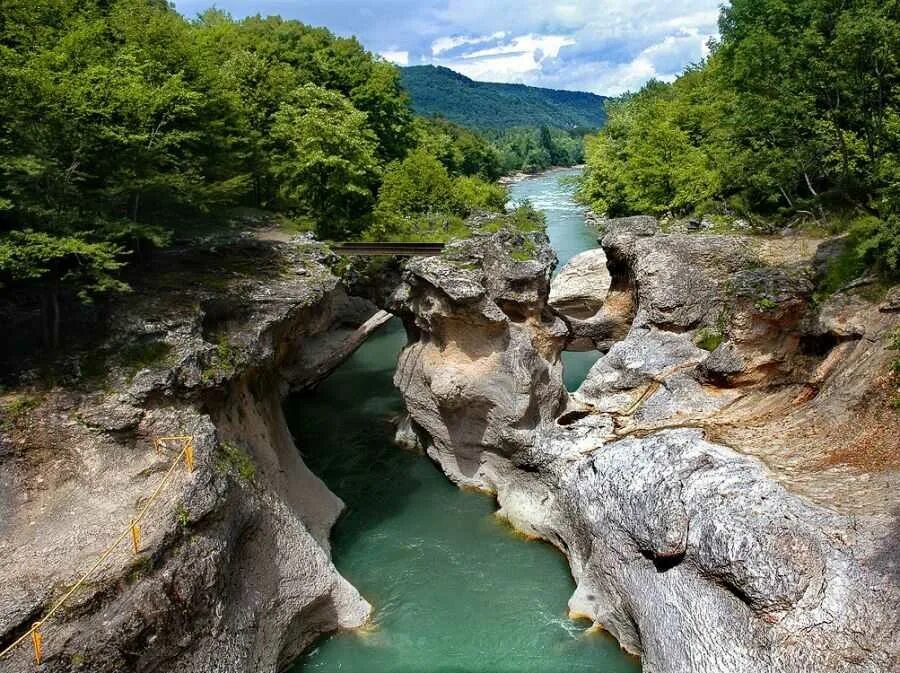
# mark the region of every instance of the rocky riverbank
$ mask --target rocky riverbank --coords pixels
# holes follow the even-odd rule
[[[499,234],[449,246],[443,257],[410,262],[392,308],[404,317],[413,341],[401,357],[395,380],[406,398],[414,433],[454,482],[496,492],[501,513],[523,532],[549,540],[566,554],[578,585],[569,608],[609,630],[653,672],[711,671],[888,671],[897,664],[900,581],[897,572],[898,491],[897,414],[890,406],[888,331],[898,323],[897,289],[877,301],[853,292],[835,295],[821,305],[811,300],[820,240],[662,234],[652,217],[608,222],[602,242],[609,278],[597,259],[575,259],[551,289],[550,276],[555,261],[545,239]],[[563,388],[559,351],[580,340],[608,349],[572,397]],[[590,280],[574,289],[572,278]]]
[[[80,375],[67,382],[20,390],[3,397],[4,418],[0,432],[0,522],[4,543],[0,549],[0,649],[31,627],[121,531],[162,478],[174,455],[154,452],[154,437],[192,435],[197,466],[192,474],[180,469],[143,524],[140,553],[134,554],[126,543],[44,628],[44,671],[279,671],[320,633],[364,624],[370,607],[330,562],[329,531],[344,506],[304,464],[283,419],[281,399],[288,389],[312,385],[358,345],[379,320],[366,322],[376,310],[371,303],[349,297],[326,266],[324,249],[301,240],[285,243],[238,240],[205,250],[178,251],[154,261],[154,274],[133,284],[136,292],[110,309],[108,337],[71,358]],[[0,664],[1,671],[32,671],[31,639]]]
[[[892,385],[887,335],[898,323],[899,290],[875,298],[858,287],[815,302],[812,287],[831,243],[816,240],[661,233],[652,217],[607,221],[601,248],[578,256],[551,282],[556,258],[543,234],[502,231],[450,244],[442,256],[410,260],[388,306],[404,320],[410,339],[394,375],[411,417],[401,426],[403,444],[424,449],[457,484],[496,492],[501,514],[522,532],[551,541],[567,556],[577,585],[569,610],[607,629],[652,672],[891,671],[898,654],[898,416],[891,406]],[[4,394],[0,441],[1,523],[5,542],[0,552],[0,647],[26,632],[73,583],[145,502],[174,456],[154,452],[153,437],[187,434],[195,440],[197,470],[179,472],[145,523],[138,555],[124,545],[45,628],[44,671],[279,671],[321,633],[364,624],[370,606],[330,563],[329,532],[343,505],[305,466],[285,424],[280,400],[288,390],[314,386],[386,318],[367,300],[350,297],[327,265],[327,251],[312,242],[239,241],[161,256],[133,294],[110,308],[106,335],[90,349],[71,354],[67,365],[77,376]],[[588,348],[606,352],[574,395],[563,387],[562,350]],[[0,663],[2,671],[31,670],[31,652],[24,647]]]

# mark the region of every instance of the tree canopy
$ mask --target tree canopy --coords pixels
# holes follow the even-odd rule
[[[640,90],[608,104],[608,126],[587,142],[588,169],[581,194],[600,211],[613,215],[644,213],[683,215],[687,214],[732,213],[759,222],[776,222],[806,217],[848,226],[863,261],[895,272],[898,268],[898,197],[900,193],[900,4],[895,0],[734,0],[721,12],[720,39],[705,62],[689,69],[671,85],[653,81]]]
[[[418,215],[459,217],[477,208],[502,209],[506,196],[491,184],[503,171],[497,151],[480,135],[447,122],[415,119],[397,67],[366,51],[355,39],[338,38],[326,30],[275,17],[249,17],[239,21],[216,9],[188,21],[161,0],[5,0],[0,26],[0,287],[40,303],[47,343],[58,342],[60,300],[89,301],[103,293],[128,291],[119,273],[123,265],[179,238],[182,231],[201,221],[215,227],[229,208],[246,206],[279,212],[314,229],[324,240],[371,236],[401,216],[403,237],[431,236],[430,224],[419,232]],[[427,166],[432,199],[412,213],[409,207],[423,187],[401,177]]]

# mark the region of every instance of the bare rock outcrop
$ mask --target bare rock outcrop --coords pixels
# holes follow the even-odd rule
[[[321,341],[330,331],[333,349],[347,349],[355,324],[368,310],[346,296],[338,281],[321,262],[322,250],[311,244],[238,241],[210,250],[159,256],[154,276],[136,280],[134,293],[111,308],[111,330],[103,344],[73,356],[78,378],[4,399],[4,409],[21,409],[0,430],[0,579],[6,588],[0,600],[0,648],[27,630],[92,563],[154,491],[181,446],[176,441],[161,455],[154,450],[154,437],[192,435],[196,465],[193,474],[180,467],[143,523],[139,554],[123,543],[62,611],[44,625],[44,671],[280,671],[322,632],[361,625],[368,618],[369,606],[330,561],[329,530],[344,506],[304,464],[284,421],[280,398],[292,386],[302,386],[318,375],[331,354]],[[3,672],[33,671],[29,641],[0,663]]]
[[[468,242],[460,271],[449,259],[410,265],[404,290],[394,297],[414,339],[402,356],[396,380],[428,451],[457,482],[496,492],[501,515],[525,533],[547,539],[567,555],[577,586],[569,609],[609,630],[626,648],[643,656],[644,671],[732,673],[883,672],[897,669],[900,578],[897,573],[898,467],[866,465],[868,480],[855,480],[854,497],[825,469],[788,459],[793,441],[822,442],[820,413],[839,417],[866,401],[889,408],[878,392],[890,359],[883,337],[897,314],[861,298],[820,310],[811,303],[812,242],[660,233],[652,217],[607,222],[603,243],[612,272],[611,286],[631,289],[637,302],[632,329],[595,364],[584,384],[567,403],[555,357],[567,341],[546,314],[546,286],[535,273],[512,312],[494,290],[512,282],[490,277],[501,272],[521,281],[527,262],[514,262],[508,236]],[[865,489],[888,502],[875,509],[849,505]],[[506,263],[484,263],[506,253]]]
[[[610,272],[610,263],[604,250],[598,248],[580,253],[571,259],[551,282],[549,305],[566,323],[570,334],[564,349],[572,351],[599,350],[605,352],[617,341],[625,336],[633,320],[634,304],[634,293],[628,277],[613,278]]]
[[[572,258],[552,281],[548,302],[553,308],[569,316],[580,318],[589,318],[595,315],[603,305],[609,292],[612,280],[607,265],[606,253],[601,248],[584,251]]]
[[[440,461],[450,476],[461,484],[477,485],[473,477],[485,449],[512,456],[542,427],[552,424],[567,402],[559,353],[568,334],[564,323],[547,309],[546,302],[555,258],[543,234],[515,234],[505,231],[450,244],[441,257],[420,258],[409,263],[393,299],[393,310],[405,318],[412,342],[401,355],[394,381],[403,394],[414,422],[431,437],[430,455]],[[538,379],[543,385],[532,385]]]

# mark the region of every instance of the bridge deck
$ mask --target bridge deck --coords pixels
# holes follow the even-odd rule
[[[444,243],[402,243],[360,242],[350,242],[333,245],[332,249],[336,254],[352,256],[435,256],[441,254],[444,247]]]

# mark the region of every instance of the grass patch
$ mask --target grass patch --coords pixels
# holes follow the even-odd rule
[[[241,365],[243,361],[240,351],[228,341],[227,336],[223,335],[219,339],[209,365],[201,371],[201,382],[208,383],[220,377],[226,378],[234,374]]]
[[[722,332],[711,328],[703,328],[696,336],[694,342],[697,347],[703,350],[711,352],[717,349],[724,339]]]
[[[546,219],[543,213],[535,208],[530,202],[526,201],[510,212],[492,217],[481,223],[478,229],[479,233],[495,233],[502,229],[510,229],[517,232],[524,233],[542,232],[546,230]]]
[[[176,510],[176,520],[179,525],[182,529],[186,529],[190,522],[190,513],[184,505],[179,505]]]
[[[253,460],[247,452],[241,448],[229,442],[221,442],[218,448],[218,454],[216,462],[216,467],[220,473],[227,474],[236,474],[242,481],[250,483],[254,481],[257,473],[257,467]]]
[[[758,311],[763,312],[768,312],[773,310],[779,306],[777,302],[768,297],[762,297],[755,302],[755,306]]]
[[[510,256],[515,260],[521,262],[528,261],[534,259],[537,253],[537,247],[533,241],[529,239],[525,239],[523,243],[510,252]]]
[[[168,362],[168,358],[172,350],[172,346],[164,341],[154,340],[147,342],[139,342],[132,344],[121,350],[117,358],[123,367],[128,369],[132,378],[138,371],[164,365]]]
[[[867,299],[878,300],[884,289],[900,279],[900,218],[893,217],[886,220],[870,216],[863,216],[853,219],[847,226],[846,244],[841,252],[828,261],[824,275],[817,288],[815,299],[819,302],[868,274],[878,279],[867,287]]]
[[[80,356],[78,367],[80,379],[86,381],[106,382],[112,368],[121,368],[125,373],[129,382],[142,370],[170,365],[171,345],[161,340],[148,340],[140,339],[116,351],[102,350],[96,350],[85,353]]]
[[[129,566],[126,572],[125,579],[126,583],[130,585],[134,584],[150,574],[153,569],[153,561],[150,556],[142,555],[138,555]]]
[[[29,412],[39,406],[41,399],[39,396],[22,394],[7,402],[0,407],[2,414],[0,417],[0,429],[7,430],[17,426],[25,419]]]

